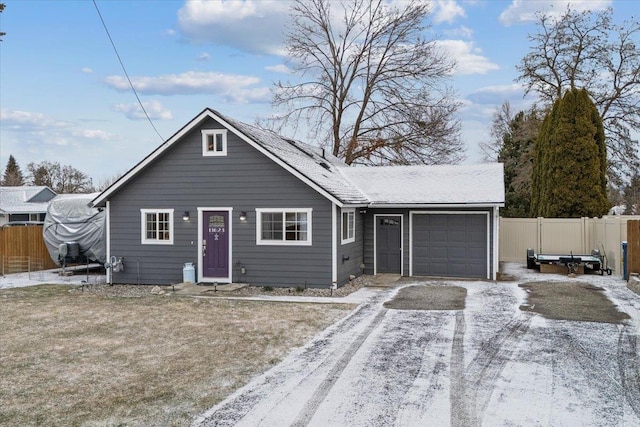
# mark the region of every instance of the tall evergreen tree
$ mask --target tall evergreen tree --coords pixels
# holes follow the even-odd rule
[[[19,166],[16,161],[12,154],[11,156],[10,154],[7,164],[3,177],[2,181],[2,185],[7,186],[21,186],[25,185],[24,178]]]
[[[596,107],[585,89],[571,89],[555,102],[551,111],[545,116],[534,149],[534,163],[532,179],[532,204],[531,209],[533,216],[552,217],[592,217],[605,215],[610,207],[607,199],[606,176],[607,161],[603,122]]]
[[[534,109],[527,112],[520,111],[509,123],[502,136],[502,143],[498,153],[498,161],[504,163],[505,197],[505,208],[500,211],[502,217],[526,217],[530,215],[531,192],[531,181],[533,154],[533,149],[538,133],[541,121],[539,113]]]

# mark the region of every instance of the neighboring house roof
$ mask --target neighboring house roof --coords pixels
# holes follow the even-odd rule
[[[15,187],[10,186],[6,187],[0,187],[0,212],[7,214],[40,213],[46,212],[49,200],[56,196],[56,193],[47,186],[25,186]]]
[[[342,169],[344,175],[361,190],[370,202],[371,206],[410,205],[504,205],[505,197],[504,193],[503,166],[500,162],[471,165],[438,165],[351,167]]]
[[[207,118],[215,120],[327,198],[339,206],[455,204],[504,204],[503,164],[444,166],[395,166],[351,167],[324,149],[280,136],[273,132],[231,119],[208,107],[92,201],[94,206],[104,206],[108,198],[151,163]]]

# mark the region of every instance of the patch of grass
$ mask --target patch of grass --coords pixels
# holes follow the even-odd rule
[[[521,311],[530,311],[538,313],[549,319],[611,323],[621,323],[629,317],[626,313],[619,311],[616,307],[603,293],[603,288],[583,283],[561,282],[531,282],[518,285],[527,291],[528,295],[527,304],[520,307]]]
[[[264,286],[263,289],[265,292],[273,292],[274,290],[275,289],[271,286]]]
[[[400,289],[393,299],[384,303],[385,308],[404,310],[461,310],[465,308],[465,302],[467,291],[465,288],[457,286],[442,286],[421,285],[417,286],[410,286]]]
[[[0,291],[0,402],[0,425],[15,426],[42,425],[188,425],[192,418],[220,401],[251,378],[280,361],[291,349],[302,345],[318,332],[345,315],[352,306],[319,304],[278,303],[207,298],[201,299],[147,295],[139,298],[125,298],[70,291],[70,286],[46,285]]]

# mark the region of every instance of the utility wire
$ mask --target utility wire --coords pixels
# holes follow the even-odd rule
[[[132,90],[138,102],[148,121],[151,125],[156,133],[160,138],[163,142],[165,140],[159,132],[148,114],[127,72],[123,62],[120,56],[113,40],[111,36],[95,0],[93,0],[93,3],[107,35],[112,46],[123,71]]]

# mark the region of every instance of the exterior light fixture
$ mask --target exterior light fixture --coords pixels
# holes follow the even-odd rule
[[[189,211],[185,211],[182,218],[184,222],[185,221],[189,221],[190,217]]]
[[[246,221],[247,219],[247,215],[246,211],[241,211],[239,219],[241,220],[239,221]]]

